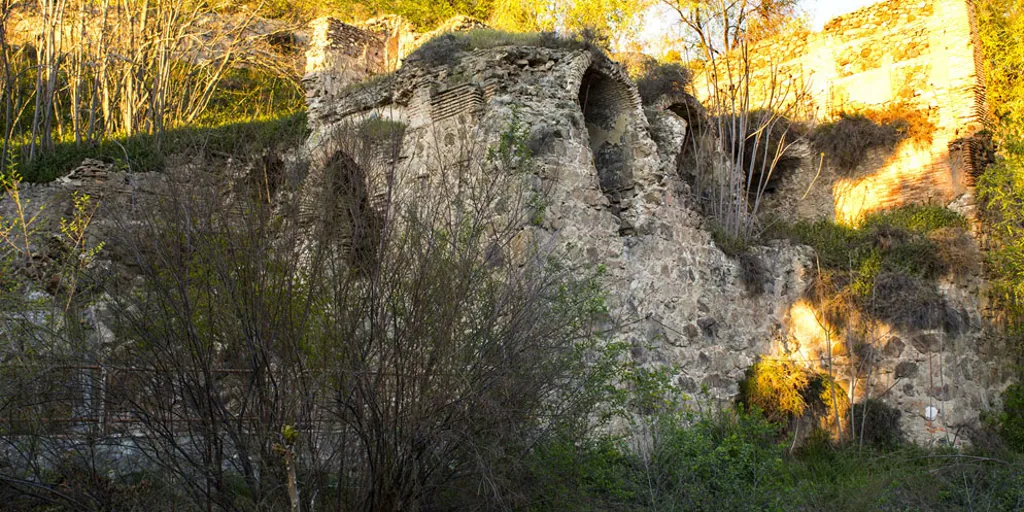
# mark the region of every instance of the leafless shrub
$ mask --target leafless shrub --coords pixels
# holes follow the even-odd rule
[[[731,152],[738,160],[737,164],[740,169],[751,169],[755,176],[753,182],[758,184],[758,188],[751,188],[746,192],[755,199],[759,192],[772,192],[786,175],[798,169],[803,163],[803,154],[793,145],[793,141],[802,139],[803,135],[802,127],[783,116],[762,110],[758,110],[738,115],[731,115],[725,119],[725,125],[746,127],[742,133],[728,128],[724,133],[725,143]]]
[[[264,200],[269,189],[259,180],[232,181],[214,173],[171,174],[164,194],[144,209],[122,211],[118,238],[108,241],[128,254],[138,284],[128,289],[109,289],[105,305],[114,339],[108,352],[83,346],[103,373],[102,428],[95,432],[94,443],[115,445],[162,482],[174,483],[176,503],[186,499],[195,509],[278,510],[297,507],[378,510],[436,509],[456,502],[460,508],[509,508],[523,455],[552,433],[577,437],[593,429],[593,407],[605,400],[615,358],[599,349],[592,322],[604,309],[598,285],[535,249],[512,250],[514,238],[525,236],[528,190],[525,130],[516,124],[500,145],[471,158],[439,158],[425,182],[408,177],[378,150],[379,140],[361,140],[358,127],[339,133],[303,183],[289,174],[276,181],[277,196],[291,201]],[[82,496],[61,493],[60,483],[47,478],[60,459],[35,467],[7,463],[7,452],[0,452],[0,477],[16,467],[21,480],[39,482],[45,498],[75,509]],[[48,440],[41,430],[19,440],[0,429],[0,439],[12,446]],[[86,468],[101,475],[111,467],[96,458]],[[80,423],[97,415],[78,412],[67,415]],[[71,396],[56,395],[54,405],[69,407]],[[82,356],[67,352],[66,365],[79,365]],[[96,506],[109,508],[116,500],[104,498]],[[59,430],[70,439],[78,439],[74,430]],[[47,390],[59,383],[38,381]],[[44,452],[60,453],[58,443]],[[22,498],[33,489],[20,486]]]
[[[924,145],[930,144],[935,127],[921,111],[902,104],[894,104],[882,109],[840,113],[839,120],[821,125],[815,130],[812,139],[816,149],[823,153],[843,171],[852,171],[863,159],[870,148],[883,148],[891,152],[901,140],[908,139],[917,144]]]
[[[874,285],[865,309],[877,318],[889,321],[900,327],[915,329],[933,329],[942,328],[952,332],[958,332],[962,326],[962,321],[959,315],[948,306],[945,300],[933,284],[922,279],[894,272],[883,272],[875,278]]]
[[[687,89],[692,80],[692,73],[689,69],[678,63],[662,64],[647,65],[643,74],[636,80],[639,93],[643,102],[649,104],[661,97],[668,95],[674,95],[681,96],[687,93]]]

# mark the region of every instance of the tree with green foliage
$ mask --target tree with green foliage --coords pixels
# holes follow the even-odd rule
[[[994,293],[993,297],[1002,308],[1009,325],[1017,335],[1024,336],[1024,3],[1020,0],[983,0],[977,4],[979,36],[986,62],[985,70],[989,109],[992,114],[990,121],[994,137],[999,146],[998,161],[987,169],[977,181],[977,192],[981,204],[985,230],[990,239],[988,265]]]
[[[979,30],[979,36],[986,62],[985,77],[989,108],[994,119],[997,137],[1005,139],[1019,139],[1024,136],[1024,0],[980,0],[976,5]],[[1010,148],[1004,146],[1004,153],[1008,150],[1020,151],[1022,147]]]

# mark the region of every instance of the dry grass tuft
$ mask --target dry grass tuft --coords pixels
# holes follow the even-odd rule
[[[876,277],[870,297],[866,301],[865,309],[875,317],[892,323],[899,327],[907,329],[943,329],[947,332],[959,332],[963,324],[958,314],[949,307],[944,298],[933,283],[928,282],[923,279],[896,272],[883,272]]]
[[[936,251],[936,258],[944,274],[962,277],[977,274],[981,272],[984,257],[973,237],[964,229],[960,227],[945,227],[934,230],[927,235],[928,240],[933,243]]]

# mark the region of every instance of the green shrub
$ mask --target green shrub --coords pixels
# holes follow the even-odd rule
[[[792,224],[772,223],[763,236],[771,238],[785,238],[814,248],[822,267],[843,271],[866,271],[873,267],[878,271],[896,271],[928,279],[934,278],[952,265],[955,259],[964,256],[959,254],[942,256],[931,238],[937,232],[948,234],[948,230],[964,230],[967,226],[966,218],[945,208],[927,205],[908,205],[891,210],[874,213],[866,217],[859,229],[825,220],[801,221]],[[968,244],[963,249],[973,254],[977,247]]]
[[[1007,388],[1003,395],[1003,411],[1000,416],[1000,423],[999,432],[1006,443],[1017,452],[1024,453],[1024,384],[1016,383]]]
[[[1003,459],[990,453],[962,452],[906,446],[879,452],[869,446],[861,447],[855,444],[838,445],[826,443],[799,450],[796,457],[787,463],[787,477],[796,483],[791,510],[863,511],[868,510],[962,511],[981,510],[1019,510],[1024,500],[1024,468],[1020,459]]]
[[[1018,338],[1018,346],[1024,349],[1024,141],[1017,144],[1003,145],[1007,158],[988,168],[977,180],[977,192],[986,232],[989,236],[990,248],[987,255],[986,267],[992,287],[990,297],[1001,310],[1012,331]]]
[[[523,464],[525,471],[522,494],[524,509],[539,511],[602,511],[612,509],[628,509],[627,504],[636,502],[643,489],[638,486],[633,474],[634,467],[628,449],[621,440],[606,436],[580,443],[561,437],[552,438],[539,445],[526,456]]]
[[[911,204],[888,210],[872,213],[866,216],[861,225],[864,228],[885,224],[890,225],[918,234],[926,234],[932,231],[943,228],[955,228],[968,229],[967,219],[958,213],[942,206],[919,204]]]
[[[816,221],[800,221],[790,224],[779,222],[773,223],[763,235],[767,238],[784,238],[813,248],[821,265],[826,268],[835,268],[844,269],[851,265],[851,260],[856,261],[855,251],[859,248],[861,234],[857,229],[825,220]]]
[[[738,409],[706,414],[690,425],[665,420],[656,426],[649,467],[640,472],[641,482],[650,481],[650,502],[643,509],[654,510],[667,509],[704,511],[783,510],[787,508],[787,480],[784,473],[783,446],[777,443],[778,427],[765,419],[760,413]]]
[[[858,229],[823,220],[812,222],[802,221],[792,224],[774,223],[764,235],[771,237],[786,238],[815,249],[823,273],[828,275],[829,287],[815,287],[822,293],[812,298],[822,306],[841,296],[843,302],[852,299],[852,305],[877,318],[889,321],[902,327],[960,329],[963,319],[949,308],[933,281],[943,274],[968,271],[978,265],[979,252],[975,243],[966,232],[967,222],[961,215],[944,208],[926,205],[911,205],[869,215]],[[846,315],[837,309],[836,314]]]

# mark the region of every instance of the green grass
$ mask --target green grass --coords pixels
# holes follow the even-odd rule
[[[822,266],[829,269],[840,270],[860,269],[864,267],[878,266],[879,270],[897,271],[924,278],[934,278],[947,267],[939,259],[940,253],[928,236],[938,230],[946,228],[967,230],[968,225],[964,217],[948,209],[932,205],[910,205],[887,211],[874,213],[866,217],[862,225],[856,228],[825,220],[813,221],[800,221],[792,224],[778,223],[772,225],[764,236],[771,238],[784,238],[813,247]]]
[[[305,112],[240,122],[227,123],[216,126],[199,126],[168,130],[160,138],[147,134],[118,138],[108,138],[95,145],[80,145],[73,142],[61,142],[56,144],[54,151],[30,162],[17,161],[19,171],[26,182],[48,182],[66,174],[87,158],[93,158],[114,164],[120,168],[134,172],[163,171],[167,156],[186,153],[243,158],[260,153],[266,148],[279,148],[301,144],[308,134]]]
[[[835,444],[819,433],[793,454],[788,453],[790,439],[779,436],[779,429],[756,412],[728,411],[684,417],[659,419],[651,429],[653,439],[644,457],[631,450],[625,441],[607,437],[579,447],[555,440],[542,444],[524,459],[530,476],[522,487],[532,510],[608,510],[631,511],[660,510],[702,510],[720,512],[737,510],[820,511],[911,510],[917,511],[1020,510],[1024,507],[1024,457],[1006,452],[957,451],[949,448],[923,448],[905,444],[881,450],[852,443]]]
[[[16,139],[12,151],[14,162],[22,177],[29,182],[48,182],[66,174],[87,158],[96,158],[134,172],[158,171],[163,169],[168,156],[182,153],[201,152],[205,154],[244,158],[260,153],[268,148],[299,144],[307,135],[304,97],[293,81],[265,70],[250,68],[237,68],[229,71],[221,82],[203,113],[190,125],[168,129],[158,136],[146,133],[127,136],[108,136],[95,143],[77,143],[67,138],[57,140],[52,151],[43,154],[30,161],[27,157],[25,145]]]

